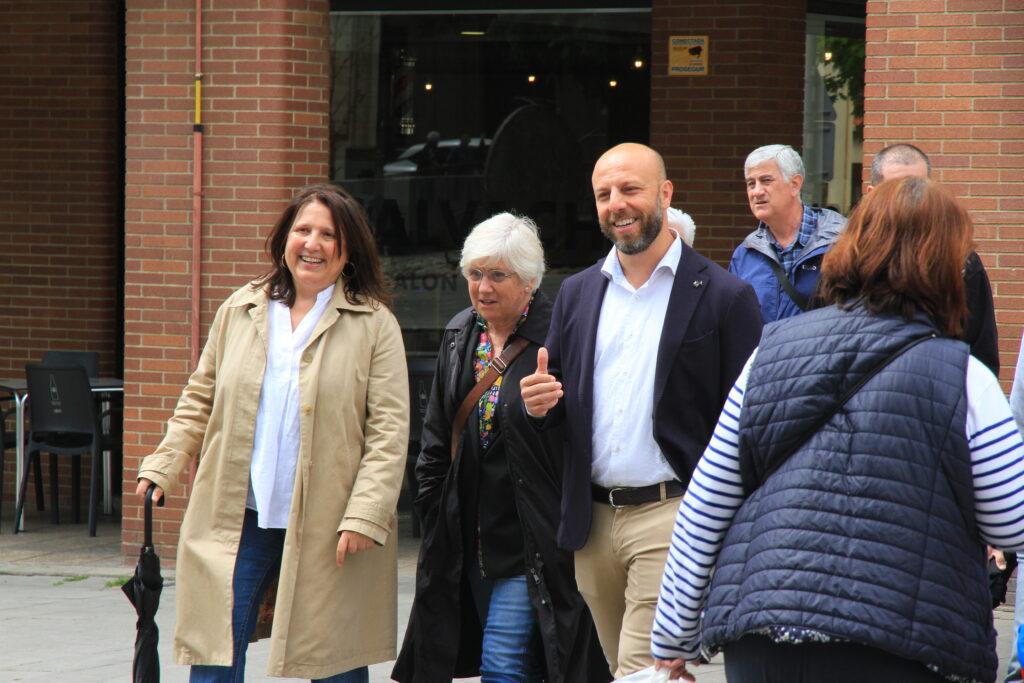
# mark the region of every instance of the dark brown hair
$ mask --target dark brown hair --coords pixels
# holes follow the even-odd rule
[[[294,305],[296,293],[292,276],[284,262],[285,245],[293,223],[300,210],[310,202],[319,202],[328,208],[340,237],[339,246],[344,245],[348,251],[348,263],[342,277],[346,300],[351,304],[366,303],[372,305],[378,302],[390,308],[394,296],[382,272],[377,248],[367,215],[361,205],[342,188],[328,184],[314,184],[300,190],[280,216],[266,241],[265,250],[271,262],[271,269],[252,284],[255,289],[267,285],[271,300],[280,300],[290,307]]]
[[[930,315],[945,335],[957,338],[963,328],[967,312],[962,270],[971,248],[972,223],[966,211],[949,191],[927,178],[903,177],[884,182],[864,197],[850,216],[844,231],[832,250],[823,259],[819,295],[825,305],[837,304],[846,309],[862,303],[873,313],[898,313],[908,320],[919,310]]]

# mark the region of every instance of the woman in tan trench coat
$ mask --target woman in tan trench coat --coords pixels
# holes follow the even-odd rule
[[[357,202],[341,189],[324,185],[303,189],[283,213],[266,244],[273,266],[266,276],[232,294],[217,313],[198,366],[184,390],[160,447],[143,461],[139,474],[139,494],[155,483],[158,495],[173,487],[193,456],[199,454],[199,466],[181,530],[178,550],[175,661],[192,665],[191,681],[243,680],[246,645],[261,598],[278,577],[268,668],[268,675],[350,683],[368,680],[365,665],[394,658],[396,635],[396,595],[395,510],[404,468],[408,425],[407,369],[400,329],[392,314],[368,220]]]

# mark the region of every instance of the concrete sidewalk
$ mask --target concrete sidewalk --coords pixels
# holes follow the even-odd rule
[[[106,519],[99,525],[97,538],[89,538],[84,524],[51,525],[48,516],[31,514],[26,522],[26,534],[11,534],[12,513],[5,511],[0,539],[0,681],[22,681],[32,683],[67,680],[79,683],[104,683],[110,681],[130,681],[135,629],[135,611],[119,589],[119,580],[129,577],[134,569],[120,556],[120,529],[118,521]],[[174,573],[164,569],[165,584],[158,617],[163,682],[182,683],[188,680],[188,667],[172,664],[171,644],[174,625]],[[413,596],[418,540],[411,537],[411,524],[407,516],[400,519],[398,607],[399,633],[404,632]],[[266,682],[286,680],[265,676],[268,640],[250,645],[246,681]],[[995,611],[1002,671],[1008,657],[1013,628],[1012,609],[1004,605]],[[725,677],[720,658],[696,671],[699,683],[724,683]],[[375,683],[389,682],[393,661],[372,666],[370,680]]]

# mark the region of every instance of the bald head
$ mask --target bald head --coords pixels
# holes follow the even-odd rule
[[[636,255],[646,251],[662,234],[665,223],[665,212],[671,203],[673,187],[667,179],[663,159],[656,151],[642,144],[626,143],[615,146],[604,153],[595,164],[592,180],[598,218],[602,231],[616,246],[621,254]]]
[[[929,158],[922,150],[912,144],[900,143],[885,148],[876,155],[872,163],[871,172],[871,186],[877,186],[886,180],[908,176],[925,178],[930,177],[931,165]]]
[[[643,170],[652,173],[658,182],[663,182],[668,178],[663,157],[655,150],[645,145],[637,143],[622,143],[607,150],[598,160],[595,165],[593,180],[602,168],[609,165],[622,164],[627,164],[639,170]]]

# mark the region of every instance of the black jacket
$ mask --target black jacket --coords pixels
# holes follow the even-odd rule
[[[391,677],[400,682],[432,683],[479,675],[482,628],[464,578],[460,504],[457,483],[462,450],[461,444],[453,465],[449,455],[453,416],[464,397],[458,391],[460,373],[470,344],[476,340],[474,314],[467,308],[446,324],[421,437],[421,450],[416,469],[419,491],[416,504],[424,520],[424,536],[417,569],[415,597],[405,639]],[[523,532],[524,568],[543,643],[548,682],[600,683],[612,680],[591,617],[575,583],[572,553],[557,548],[555,538],[560,510],[563,433],[558,429],[540,432],[531,428],[521,407],[519,380],[536,369],[536,355],[548,330],[552,304],[542,293],[536,294],[528,316],[516,334],[531,342],[505,373],[500,396],[499,416],[517,509]]]
[[[964,268],[964,277],[968,311],[968,319],[962,338],[969,345],[971,354],[978,358],[998,376],[1000,367],[998,344],[998,336],[991,287],[987,273],[977,253],[972,251],[968,258]]]

